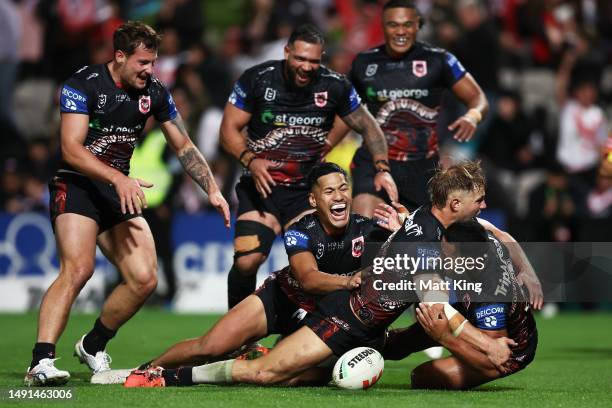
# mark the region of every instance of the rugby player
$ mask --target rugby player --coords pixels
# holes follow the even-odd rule
[[[205,159],[191,141],[169,92],[152,74],[160,38],[152,28],[139,22],[127,22],[114,32],[114,59],[108,63],[81,68],[63,84],[61,91],[61,146],[63,162],[50,184],[51,219],[56,237],[61,271],[45,294],[40,308],[37,339],[25,380],[26,385],[60,385],[69,380],[69,372],[55,368],[55,346],[66,325],[71,307],[79,292],[94,273],[96,242],[105,255],[118,269],[124,280],[110,295],[92,329],[77,342],[74,354],[95,373],[109,369],[110,357],[105,351],[106,344],[123,324],[133,316],[156,287],[156,256],[153,236],[141,213],[146,204],[142,188],[152,186],[146,181],[129,177],[130,158],[147,120],[152,115],[158,121],[169,145],[173,148],[186,171],[209,196],[211,204],[222,213],[225,223],[229,228],[229,208],[218,188]]]
[[[222,146],[241,163],[245,171],[236,188],[239,203],[234,242],[234,262],[228,274],[228,307],[232,308],[255,290],[257,271],[268,255],[276,235],[310,211],[308,200],[309,189],[304,177],[314,165],[319,162],[326,147],[325,140],[337,115],[349,127],[362,134],[372,158],[372,165],[377,173],[373,176],[375,188],[384,189],[392,200],[397,201],[397,189],[389,171],[386,141],[381,129],[361,101],[356,91],[347,79],[321,65],[323,49],[323,37],[319,30],[309,24],[297,28],[292,34],[285,48],[285,60],[269,61],[246,70],[236,83],[225,107],[220,131]]]
[[[382,279],[389,284],[404,276],[394,270],[389,270],[379,276],[368,272],[371,268],[366,268],[359,290],[336,290],[316,300],[316,308],[303,319],[303,326],[280,342],[270,353],[256,360],[228,360],[196,367],[187,367],[176,370],[165,370],[159,367],[133,373],[126,382],[126,386],[147,386],[190,385],[196,383],[224,383],[243,382],[259,384],[296,383],[302,375],[312,380],[307,371],[333,355],[339,356],[354,347],[367,346],[382,349],[385,338],[385,330],[416,298],[402,292],[398,298],[390,298],[388,293],[377,290],[373,280]],[[438,194],[444,193],[448,195],[442,210],[445,214],[445,219],[469,219],[475,216],[484,205],[484,179],[476,163],[468,163],[452,167],[432,180],[432,190]],[[419,247],[406,245],[410,241],[435,250],[432,236],[440,241],[444,227],[439,220],[431,215],[432,209],[421,208],[409,216],[401,227],[387,242],[381,253],[385,256],[392,256],[394,252],[409,250],[414,257]],[[452,319],[455,333],[485,355],[501,371],[505,370],[503,365],[510,355],[509,344],[514,345],[513,341],[505,338],[493,339],[483,334],[471,325],[449,305],[444,305]],[[425,270],[413,275],[420,279],[436,279],[435,273]],[[424,299],[430,299],[426,291],[419,296]]]
[[[443,93],[448,89],[468,108],[467,112],[455,120],[447,129],[454,131],[454,138],[459,141],[469,141],[474,134],[477,126],[488,110],[488,103],[483,92],[472,76],[468,73],[454,55],[445,50],[417,41],[417,34],[425,22],[413,2],[406,0],[390,0],[383,7],[382,22],[385,40],[384,44],[358,54],[354,60],[349,78],[384,132],[389,148],[389,161],[391,172],[398,186],[400,202],[411,211],[428,202],[427,183],[439,163],[437,125]],[[376,205],[386,199],[383,192],[376,189],[373,180],[376,174],[370,153],[362,147],[356,151],[351,167],[353,180],[354,210],[362,215],[371,216]],[[330,135],[331,143],[337,143],[349,129],[338,122]]]
[[[486,266],[481,271],[475,268],[458,277],[483,284],[481,293],[462,289],[455,294],[460,302],[454,305],[474,326],[492,338],[506,336],[514,340],[517,344],[513,349],[512,356],[505,365],[506,369],[503,373],[490,363],[486,356],[459,338],[452,336],[448,320],[439,305],[421,305],[417,310],[418,323],[411,327],[413,338],[422,337],[418,332],[426,332],[430,337],[430,342],[441,344],[452,352],[452,356],[424,363],[413,370],[411,375],[413,388],[440,389],[464,389],[471,388],[504,376],[510,375],[524,368],[534,359],[538,340],[536,324],[527,300],[516,278],[506,247],[475,220],[453,224],[445,231],[445,241],[452,245],[442,244],[446,252],[453,256],[486,257]],[[419,346],[428,348],[431,344],[424,342]],[[412,348],[418,345],[413,341]]]
[[[291,226],[284,236],[290,265],[267,278],[260,288],[229,311],[205,334],[199,338],[185,340],[174,345],[161,355],[140,367],[155,366],[171,368],[186,364],[199,364],[213,360],[232,352],[242,346],[272,334],[288,335],[298,329],[307,313],[315,311],[316,296],[342,289],[352,289],[358,287],[361,281],[360,275],[353,273],[362,267],[366,253],[366,244],[382,243],[391,232],[399,229],[400,221],[395,210],[378,211],[385,220],[377,221],[351,213],[351,194],[345,171],[334,163],[321,163],[314,166],[307,179],[311,189],[308,200],[315,212],[307,215]],[[92,383],[121,383],[131,370],[111,370],[92,377]],[[267,351],[262,348],[254,350],[254,354]]]

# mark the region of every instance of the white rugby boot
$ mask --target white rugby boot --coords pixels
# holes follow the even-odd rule
[[[34,386],[59,386],[65,384],[70,378],[69,372],[57,369],[54,364],[57,359],[53,358],[46,358],[40,360],[36,366],[32,368],[28,368],[27,373],[24,379],[24,384],[29,387]]]
[[[94,374],[110,370],[110,363],[113,361],[109,354],[104,351],[98,351],[95,356],[90,354],[86,352],[83,346],[83,340],[85,336],[84,334],[79,341],[75,345],[75,349],[74,354],[79,360],[82,364],[86,364]]]

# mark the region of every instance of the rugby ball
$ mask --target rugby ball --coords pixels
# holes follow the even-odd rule
[[[344,389],[367,389],[374,385],[382,376],[384,368],[384,360],[381,354],[377,351],[368,347],[359,347],[351,350],[342,355],[337,361],[334,367],[332,376],[334,385]]]

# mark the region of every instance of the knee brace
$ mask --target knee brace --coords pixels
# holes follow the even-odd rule
[[[271,249],[273,242],[276,237],[276,233],[272,229],[261,223],[254,221],[238,220],[236,224],[234,243],[234,247],[235,251],[234,258],[236,258],[254,253],[261,253],[266,256],[268,255]]]

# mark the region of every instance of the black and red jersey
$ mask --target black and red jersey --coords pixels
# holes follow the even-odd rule
[[[343,275],[351,275],[369,262],[365,258],[379,247],[389,235],[388,231],[378,226],[374,220],[357,214],[350,214],[350,219],[343,234],[335,236],[326,233],[316,214],[308,214],[290,227],[284,234],[284,241],[286,250],[289,257],[302,252],[310,252],[315,257],[318,269],[324,273]],[[316,296],[304,293],[299,283],[291,274],[290,266],[279,272],[278,278],[284,291],[291,300],[305,310],[310,311],[314,309]]]
[[[161,123],[175,119],[177,115],[176,107],[170,93],[160,81],[154,77],[150,77],[144,89],[122,89],[116,85],[106,64],[82,67],[62,85],[60,97],[60,109],[62,113],[84,114],[89,116],[89,126],[84,146],[101,161],[127,175],[129,171],[130,160],[136,143],[140,136],[148,118],[152,115]],[[63,163],[61,169],[74,170],[68,164]]]
[[[436,127],[443,92],[450,88],[466,74],[465,69],[454,55],[442,49],[433,47],[421,42],[416,42],[407,53],[400,58],[393,58],[386,53],[384,45],[359,53],[352,64],[350,79],[370,111],[375,116],[387,139],[390,160],[405,161],[425,158],[429,151],[438,151],[438,139]]]
[[[286,77],[284,60],[276,60],[260,64],[245,71],[235,84],[228,102],[252,115],[248,125],[248,136],[247,145],[258,157],[273,161],[276,165],[268,171],[277,183],[285,185],[305,185],[305,176],[316,163],[320,162],[326,137],[333,124],[335,115],[342,117],[354,112],[360,106],[361,101],[356,91],[346,77],[321,66],[310,84],[302,88],[295,85]]]
[[[499,330],[506,329],[509,337],[516,341],[519,345],[512,350],[518,355],[524,349],[533,345],[532,337],[537,336],[536,324],[531,311],[528,300],[522,288],[517,281],[512,262],[509,256],[506,246],[494,237],[492,233],[488,232],[490,248],[487,254],[488,261],[485,269],[477,273],[473,270],[467,278],[472,281],[482,283],[482,290],[480,294],[469,291],[459,291],[454,294],[457,302],[454,307],[467,318],[471,324],[482,330]]]

